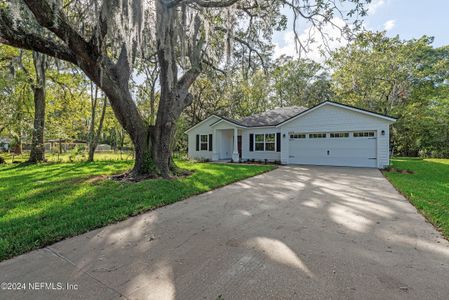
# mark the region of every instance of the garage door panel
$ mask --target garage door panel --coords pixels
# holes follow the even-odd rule
[[[376,150],[377,143],[376,138],[370,137],[356,138],[351,136],[346,138],[330,138],[329,135],[325,138],[320,138],[290,139],[289,144],[289,162],[293,164],[306,164],[321,165],[344,166],[369,167],[377,167]]]

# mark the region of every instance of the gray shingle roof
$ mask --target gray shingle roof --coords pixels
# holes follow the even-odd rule
[[[288,107],[278,108],[261,113],[246,117],[240,120],[235,120],[230,118],[217,115],[215,115],[221,119],[210,125],[211,126],[223,120],[245,127],[255,127],[272,126],[276,126],[304,112],[320,106],[327,103],[355,109],[359,111],[377,115],[381,117],[386,117],[390,119],[396,120],[397,118],[385,115],[348,105],[332,101],[327,100],[316,105],[309,109],[304,107],[298,106],[294,106]]]
[[[293,106],[287,107],[278,108],[261,113],[246,117],[236,122],[244,126],[252,127],[265,126],[273,126],[278,124],[308,109],[307,108],[298,106]]]

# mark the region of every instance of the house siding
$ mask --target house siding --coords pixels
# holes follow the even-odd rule
[[[275,134],[281,131],[280,128],[272,127],[267,127],[265,128],[250,128],[242,131],[242,160],[259,160],[263,161],[266,159],[269,161],[280,161],[282,152],[270,151],[255,151],[255,144],[254,147],[254,151],[249,151],[249,134],[266,134],[273,133]],[[281,145],[281,150],[283,150],[282,147]]]
[[[196,151],[196,135],[205,135],[214,134],[213,129],[211,125],[219,120],[219,118],[213,115],[212,117],[203,122],[203,123],[192,129],[187,133],[188,137],[188,156],[193,159],[207,159],[211,160],[213,152],[208,150],[201,151]],[[217,145],[213,144],[213,148],[217,147]]]
[[[238,128],[238,135],[242,135],[242,160],[279,161],[284,164],[288,164],[290,159],[289,148],[289,132],[311,133],[315,132],[364,131],[376,131],[376,164],[378,168],[383,168],[389,164],[389,127],[394,121],[331,104],[326,104],[308,112],[278,126],[254,128]],[[188,156],[195,159],[207,159],[211,160],[224,159],[231,159],[233,150],[234,129],[240,126],[224,121],[216,123],[220,118],[213,116],[187,132],[188,136]],[[249,150],[250,140],[249,142],[250,134],[266,134],[271,133],[276,135],[275,146],[278,138],[277,133],[280,134],[281,151],[255,151],[255,145],[253,151]],[[196,134],[213,134],[213,151],[196,151]]]

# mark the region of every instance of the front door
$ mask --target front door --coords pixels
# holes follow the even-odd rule
[[[237,144],[238,149],[239,157],[240,158],[242,158],[242,137],[243,136],[239,135],[237,141],[238,146]]]

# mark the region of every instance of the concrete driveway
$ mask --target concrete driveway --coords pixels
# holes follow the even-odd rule
[[[357,299],[449,299],[449,244],[384,178],[378,170],[329,167],[282,167],[273,171],[127,220],[0,263],[0,282],[37,282],[42,290],[10,291],[0,290],[0,299],[47,299],[51,298],[114,299],[122,297],[128,299]],[[48,290],[43,283],[63,284],[63,290]],[[67,282],[71,289],[66,289]]]

